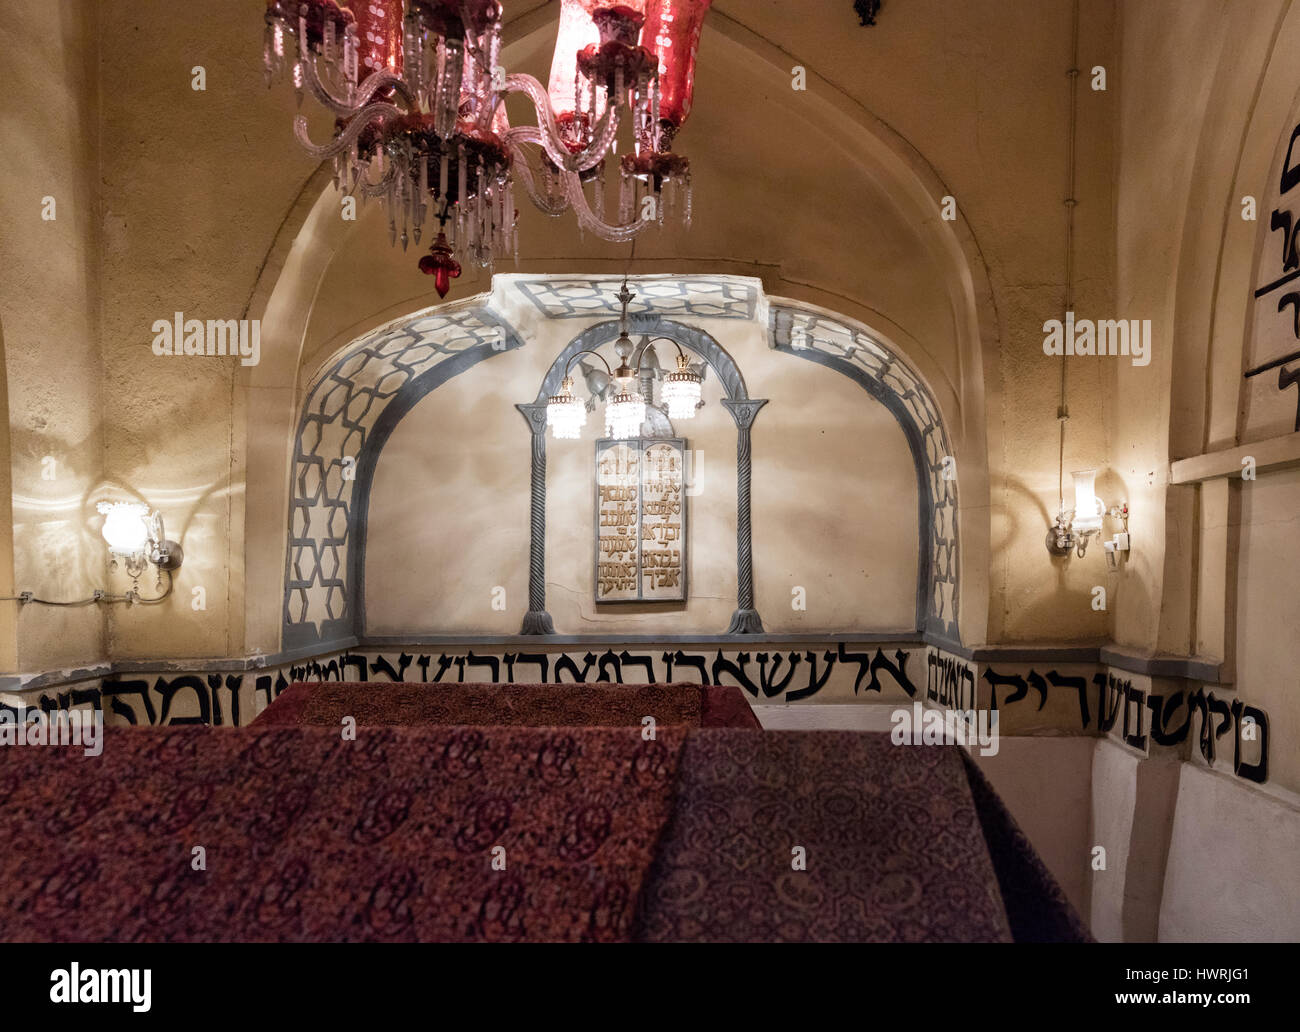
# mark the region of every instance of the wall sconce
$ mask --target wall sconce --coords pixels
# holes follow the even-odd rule
[[[1117,568],[1116,553],[1129,551],[1127,502],[1107,508],[1095,492],[1095,469],[1072,472],[1075,494],[1074,508],[1066,510],[1063,504],[1048,532],[1046,543],[1049,553],[1055,556],[1067,556],[1073,551],[1080,559],[1085,556],[1089,538],[1101,533],[1105,515],[1123,521],[1123,531],[1105,544],[1108,566]]]
[[[33,604],[62,607],[120,603],[149,605],[161,603],[170,596],[173,589],[172,573],[182,566],[183,550],[178,543],[166,539],[162,516],[139,502],[99,502],[96,509],[105,517],[101,532],[105,540],[115,568],[120,557],[134,583],[151,563],[159,570],[158,587],[162,588],[162,572],[168,572],[168,584],[158,597],[142,597],[135,582],[124,595],[112,594],[102,589],[95,589],[90,597],[70,600],[54,600],[38,597],[31,591],[22,591],[18,595],[0,597],[0,601],[15,601],[24,605]]]
[[[183,551],[178,543],[166,539],[163,519],[160,513],[151,511],[145,504],[133,502],[99,502],[97,508],[105,517],[102,533],[111,555],[124,560],[127,571],[133,579],[138,579],[148,563],[168,572],[177,570],[183,562]]]

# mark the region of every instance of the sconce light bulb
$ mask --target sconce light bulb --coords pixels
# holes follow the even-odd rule
[[[140,503],[126,502],[100,502],[97,509],[105,515],[102,533],[112,555],[126,557],[140,556],[146,553],[150,541],[147,506]]]
[[[1075,490],[1075,504],[1072,525],[1075,533],[1081,536],[1101,531],[1104,509],[1103,503],[1095,495],[1095,483],[1096,469],[1072,472]]]

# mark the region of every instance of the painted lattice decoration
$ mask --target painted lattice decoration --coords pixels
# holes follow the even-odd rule
[[[665,318],[683,317],[731,319],[751,319],[757,311],[758,292],[754,284],[718,277],[682,279],[637,278],[636,296],[629,306],[629,314],[654,313]],[[620,313],[616,281],[584,279],[564,280],[541,279],[518,281],[517,287],[548,319],[581,318]]]
[[[771,311],[773,345],[826,365],[846,364],[866,386],[903,419],[905,432],[915,433],[920,442],[929,498],[929,593],[924,630],[938,631],[958,641],[959,558],[958,553],[957,485],[950,443],[940,418],[938,407],[927,386],[899,357],[866,334],[817,310],[776,304]]]
[[[290,517],[290,538],[284,607],[285,647],[331,640],[352,632],[354,591],[349,588],[349,562],[353,533],[354,485],[376,422],[398,395],[408,392],[443,363],[453,362],[456,370],[522,344],[512,330],[482,305],[430,310],[378,329],[349,346],[319,375],[307,392],[296,439]]]

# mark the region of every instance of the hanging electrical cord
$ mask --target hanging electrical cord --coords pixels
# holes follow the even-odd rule
[[[1072,313],[1074,302],[1073,286],[1074,268],[1073,239],[1074,235],[1074,212],[1076,205],[1076,145],[1079,35],[1079,0],[1074,0],[1072,15],[1071,65],[1066,74],[1070,81],[1070,95],[1068,133],[1067,188],[1065,201],[1066,215],[1064,314]],[[1060,393],[1057,415],[1059,426],[1058,480],[1058,513],[1064,511],[1063,477],[1066,424],[1069,418],[1067,399],[1067,356],[1062,354],[1060,364]]]
[[[98,589],[88,598],[64,601],[43,599],[35,596],[32,592],[23,592],[15,596],[0,596],[0,601],[13,601],[25,604],[37,604],[58,607],[79,607],[101,603],[108,604],[121,603],[149,605],[161,603],[172,594],[174,583],[171,570],[163,569],[159,572],[167,574],[167,585],[162,594],[154,598],[142,597],[134,586],[127,594],[117,595],[111,594]]]

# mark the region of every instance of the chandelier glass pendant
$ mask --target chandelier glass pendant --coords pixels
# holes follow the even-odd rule
[[[582,428],[586,425],[586,407],[584,402],[573,394],[574,380],[566,375],[562,380],[560,393],[549,398],[547,409],[547,425],[556,439],[579,439]]]
[[[555,439],[578,439],[586,420],[586,404],[573,394],[574,382],[569,372],[574,362],[584,355],[592,355],[604,365],[608,375],[605,414],[605,437],[624,441],[639,436],[647,415],[647,401],[657,366],[653,345],[658,339],[673,343],[678,351],[676,371],[665,377],[662,397],[669,419],[693,419],[701,399],[703,375],[691,368],[689,359],[678,343],[668,337],[646,338],[635,345],[628,333],[627,308],[634,295],[625,281],[618,296],[622,305],[619,336],[613,345],[621,363],[615,370],[594,347],[574,352],[566,364],[559,394],[548,398],[547,423]],[[635,353],[636,365],[628,365]],[[636,385],[639,378],[644,386]]]
[[[701,401],[702,387],[702,378],[691,370],[689,360],[684,354],[679,354],[677,361],[677,369],[665,376],[662,394],[669,419],[688,419],[693,417]]]
[[[267,0],[264,66],[268,84],[288,73],[300,101],[308,94],[335,117],[333,139],[320,145],[310,138],[306,117],[296,116],[295,135],[310,155],[333,162],[335,185],[349,194],[382,198],[387,204],[391,242],[419,243],[427,227],[437,221],[437,234],[420,264],[443,297],[462,269],[457,257],[487,267],[518,248],[514,185],[517,178],[539,210],[556,217],[572,209],[581,228],[609,241],[628,242],[649,225],[662,225],[671,207],[689,227],[691,217],[690,162],[670,149],[691,108],[700,28],[712,0],[564,0],[548,89],[530,75],[505,73],[500,66],[502,7],[493,0]],[[520,92],[533,102],[536,125],[509,126],[504,98]],[[607,213],[604,199],[608,164],[619,179],[617,210]]]
[[[606,405],[605,416],[605,434],[607,438],[623,440],[638,436],[646,415],[646,400],[629,380],[620,380],[616,379],[618,384],[616,393]]]

